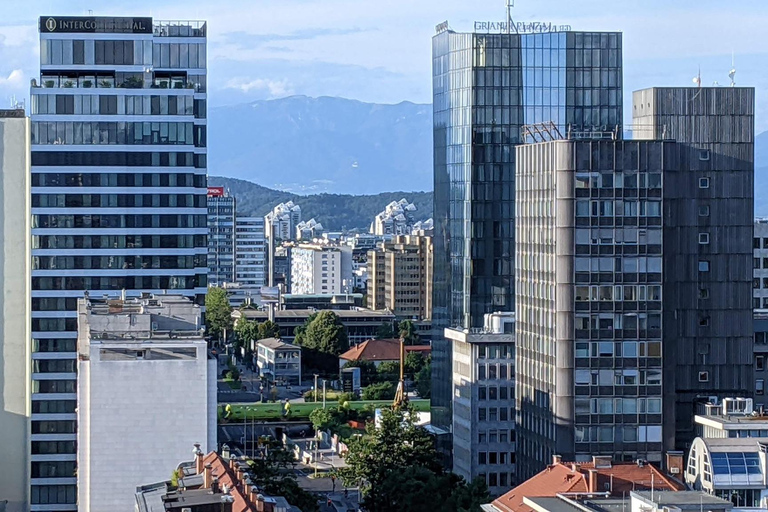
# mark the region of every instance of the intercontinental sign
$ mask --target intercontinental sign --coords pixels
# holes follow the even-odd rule
[[[153,30],[152,23],[152,18],[146,17],[135,18],[123,17],[73,17],[51,16],[41,16],[39,22],[39,28],[41,33],[118,33],[141,34],[152,34]]]
[[[570,25],[556,25],[550,22],[495,22],[486,22],[476,21],[474,24],[474,32],[496,32],[505,33],[528,34],[556,32],[568,31],[572,30]]]

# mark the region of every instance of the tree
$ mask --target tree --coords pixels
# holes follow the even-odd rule
[[[395,331],[391,322],[385,322],[380,325],[377,331],[376,338],[379,339],[391,339],[395,337]]]
[[[399,361],[383,361],[377,368],[378,378],[379,382],[395,382],[399,381],[400,367]]]
[[[228,300],[226,292],[223,288],[212,287],[208,289],[205,301],[206,312],[205,313],[208,332],[211,336],[215,336],[221,339],[222,334],[225,329],[232,330],[233,321],[231,316],[232,310]]]
[[[399,337],[403,339],[406,345],[418,345],[420,342],[420,338],[416,327],[414,323],[410,320],[402,320],[398,325]]]
[[[415,385],[418,395],[422,398],[428,399],[431,398],[431,368],[430,359],[428,358],[424,365],[415,377]]]
[[[316,369],[325,374],[338,374],[338,356],[349,348],[347,332],[339,317],[333,311],[323,310],[310,316],[305,324],[295,329],[296,343],[302,347],[302,362],[307,369]]]
[[[309,414],[309,418],[313,425],[316,431],[324,431],[329,429],[335,424],[333,415],[330,410],[321,408],[316,408]]]
[[[252,477],[252,482],[267,495],[283,496],[290,503],[307,512],[317,512],[319,508],[316,499],[311,493],[300,488],[296,479],[293,469],[296,463],[291,453],[279,442],[271,438],[259,439],[259,444],[262,448],[261,456],[249,461]]]
[[[372,384],[362,389],[362,396],[363,400],[389,400],[394,399],[395,393],[395,385],[390,382],[382,382],[378,383]]]
[[[344,364],[343,368],[360,367],[361,385],[364,387],[378,381],[377,369],[374,363],[370,361],[362,359],[363,360],[349,361]]]
[[[463,478],[453,474],[436,474],[424,468],[411,466],[402,471],[390,473],[384,480],[382,484],[382,494],[392,497],[392,509],[407,512],[417,512],[437,510],[463,512],[473,511],[481,512],[480,506],[490,500],[487,487],[484,480],[478,479],[468,486]]]
[[[421,353],[413,351],[415,352],[410,352],[406,355],[404,363],[404,372],[412,378],[415,378],[415,376],[424,366],[425,360]]]
[[[432,476],[437,477],[444,474],[434,444],[434,440],[428,432],[415,424],[416,414],[411,409],[396,410],[382,409],[380,427],[369,425],[366,435],[349,440],[349,450],[345,457],[346,467],[339,471],[346,487],[358,485],[365,494],[362,505],[368,512],[381,512],[393,510],[423,511],[447,509],[434,505],[446,502],[450,492],[431,480]],[[423,485],[405,486],[406,480],[399,480],[398,473],[405,473],[411,478],[417,478]],[[429,489],[432,498],[430,507],[423,503],[423,493]],[[409,501],[424,505],[424,508],[403,508]],[[442,489],[439,495],[431,494],[438,489]],[[409,497],[403,496],[407,490]]]
[[[270,338],[278,338],[280,337],[278,324],[270,320],[266,320],[266,321],[259,323],[257,327],[257,340],[265,339]]]
[[[258,330],[256,322],[249,321],[244,317],[240,317],[234,326],[234,331],[236,335],[237,345],[241,347],[249,347],[250,343],[258,339]]]

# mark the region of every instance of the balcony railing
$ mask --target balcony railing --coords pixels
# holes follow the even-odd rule
[[[181,21],[159,20],[155,20],[153,24],[153,35],[156,37],[206,37],[207,29],[207,25],[205,21]]]

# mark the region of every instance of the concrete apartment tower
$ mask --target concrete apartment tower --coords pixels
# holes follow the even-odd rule
[[[453,389],[452,342],[444,336],[444,328],[483,329],[485,314],[497,312],[513,312],[515,307],[515,146],[521,143],[520,133],[523,125],[549,121],[563,133],[568,129],[582,130],[605,126],[622,130],[622,34],[615,32],[477,33],[456,33],[443,24],[433,38],[434,220],[433,348],[432,387],[432,424],[438,432],[438,444],[448,463],[453,449],[451,438]]]
[[[665,360],[664,381],[675,386],[665,385],[665,415],[674,419],[674,438],[678,449],[686,448],[696,435],[692,420],[697,402],[707,401],[708,397],[750,396],[754,388],[752,303],[754,204],[754,127],[755,89],[750,87],[692,87],[688,88],[652,88],[634,92],[632,109],[635,137],[640,138],[666,138],[675,140],[681,148],[681,169],[665,181],[665,200],[671,205],[665,212],[665,264],[670,271],[665,280],[663,322],[665,334],[664,356]]]
[[[40,369],[32,372],[31,469],[30,510],[77,510],[75,465],[77,434],[76,411],[77,301],[87,291],[93,297],[124,292],[131,298],[145,292],[173,291],[203,304],[207,286],[206,23],[155,21],[151,18],[42,16],[39,20],[40,44],[40,77],[31,86],[32,351],[34,360],[40,360]]]
[[[236,198],[232,196],[222,187],[209,187],[207,197],[208,251],[208,286],[222,286],[226,283],[234,283],[236,279],[236,230],[235,226],[236,208]]]
[[[20,512],[28,510],[29,470],[29,422],[30,412],[29,397],[30,365],[29,343],[30,335],[30,297],[29,293],[30,267],[29,240],[30,220],[29,142],[30,125],[23,109],[0,110],[0,199],[2,203],[0,265],[3,287],[2,299],[0,303],[0,431],[2,438],[0,445],[0,456],[13,470],[5,471],[0,483],[0,501],[7,500],[5,512]],[[31,363],[36,372],[48,366],[48,361],[35,359]],[[44,410],[32,409],[32,413],[44,413]]]

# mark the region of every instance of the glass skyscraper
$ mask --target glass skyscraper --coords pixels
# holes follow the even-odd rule
[[[30,510],[76,511],[76,381],[77,335],[76,300],[87,292],[92,296],[172,291],[182,293],[203,304],[207,281],[206,60],[206,26],[204,22],[165,22],[144,18],[67,17],[40,17],[40,78],[31,87],[32,292],[32,393]]]
[[[451,424],[452,380],[451,344],[443,336],[443,328],[482,329],[484,314],[499,311],[514,311],[515,222],[515,146],[521,143],[521,127],[533,123],[552,122],[561,133],[600,130],[622,132],[622,38],[620,33],[556,32],[530,34],[458,33],[444,29],[433,38],[434,180],[435,204],[433,319],[432,424],[449,433]],[[450,443],[440,444],[445,450]]]

